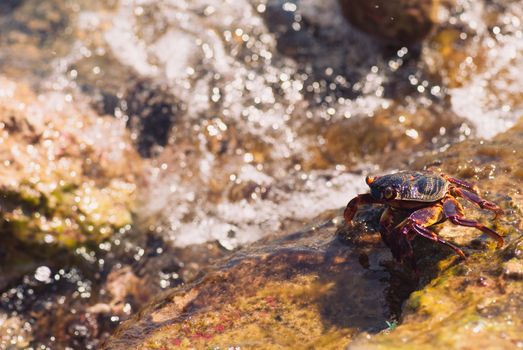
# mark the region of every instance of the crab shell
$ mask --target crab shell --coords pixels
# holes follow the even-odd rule
[[[378,200],[382,199],[400,201],[425,202],[435,202],[444,198],[448,191],[449,187],[449,182],[441,176],[430,172],[407,171],[397,173],[373,177],[367,177],[366,181],[370,188],[370,192],[373,197]]]

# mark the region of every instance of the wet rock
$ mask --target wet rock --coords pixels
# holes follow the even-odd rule
[[[521,280],[506,280],[498,268],[503,264],[502,251],[475,254],[469,258],[466,264],[461,264],[445,270],[426,287],[412,294],[404,307],[404,316],[401,324],[391,333],[378,335],[369,339],[363,337],[350,346],[349,349],[388,349],[401,347],[407,344],[414,348],[437,349],[443,346],[453,348],[483,348],[487,349],[516,348],[522,341],[520,329],[522,323],[520,310],[523,304]]]
[[[21,337],[33,339],[30,345],[36,348],[47,348],[99,349],[101,343],[109,337],[119,323],[127,319],[157,295],[170,288],[193,281],[204,272],[206,267],[229,253],[216,243],[212,243],[184,248],[175,248],[165,244],[161,237],[150,234],[145,237],[141,236],[140,242],[122,243],[122,236],[116,236],[111,241],[100,243],[99,250],[89,251],[84,247],[74,250],[88,257],[90,264],[83,262],[77,256],[74,262],[63,261],[60,256],[55,255],[44,262],[40,259],[37,265],[17,283],[0,290],[0,325],[4,311],[7,318],[16,317],[24,327],[5,334],[0,332],[0,339],[10,343]],[[0,275],[9,274],[11,265],[5,266],[0,263]],[[0,350],[5,349],[0,341]],[[4,280],[0,277],[0,284]]]
[[[443,93],[448,93],[452,110],[458,115],[468,120],[468,124],[476,128],[478,136],[490,138],[514,124],[521,115],[523,108],[523,100],[520,87],[521,83],[516,72],[521,71],[523,64],[517,59],[523,51],[523,47],[512,44],[519,43],[518,34],[521,30],[521,22],[506,19],[520,17],[521,10],[516,2],[496,1],[476,4],[452,1],[455,6],[448,6],[445,12],[445,24],[440,25],[435,32],[424,44],[419,61],[429,76],[431,81],[440,81]],[[474,19],[466,17],[463,13],[471,9],[475,12]],[[481,27],[475,24],[482,23]],[[511,56],[505,53],[512,52]]]
[[[499,203],[507,211],[503,219],[488,223],[505,237],[506,248],[496,250],[491,244],[476,245],[472,242],[482,235],[471,229],[449,229],[470,238],[459,241],[470,257],[464,262],[444,247],[423,240],[415,242],[421,274],[419,290],[411,294],[402,309],[399,325],[388,328],[385,322],[398,315],[403,300],[413,289],[391,269],[391,276],[380,265],[390,265],[390,254],[380,241],[373,226],[357,224],[343,234],[345,245],[335,238],[332,226],[313,227],[281,238],[268,238],[231,256],[195,284],[172,290],[121,327],[106,345],[106,349],[161,349],[248,346],[268,348],[291,347],[300,344],[312,347],[362,349],[386,349],[410,346],[414,348],[433,349],[444,347],[459,348],[511,348],[520,345],[522,320],[520,311],[523,306],[523,280],[507,276],[507,269],[517,273],[519,267],[514,265],[523,243],[521,227],[521,193],[513,185],[522,164],[518,153],[523,150],[523,120],[518,125],[491,141],[470,141],[459,144],[442,153],[427,154],[412,165],[416,168],[438,159],[442,161],[441,171],[458,176],[464,167],[476,169],[470,176],[477,177],[486,197]],[[359,214],[357,221],[374,223],[379,213],[369,206]],[[467,213],[474,210],[466,206]]]
[[[20,279],[21,276],[28,274],[35,270],[42,262],[37,261],[29,252],[26,252],[18,247],[16,243],[4,238],[0,250],[0,291],[2,291],[14,282]]]
[[[523,244],[521,218],[523,198],[518,187],[513,185],[519,181],[518,174],[523,165],[520,154],[523,150],[523,119],[513,128],[490,141],[468,141],[451,147],[443,153],[428,155],[419,159],[417,165],[425,164],[438,158],[442,163],[440,170],[476,181],[487,197],[501,204],[505,211],[505,215],[496,222],[485,213],[466,205],[467,216],[475,217],[493,227],[505,237],[505,249],[494,250],[494,244],[485,237],[487,244],[477,246],[473,244],[474,235],[478,240],[478,233],[468,229],[462,230],[447,225],[439,234],[448,239],[459,242],[466,247],[469,254],[467,261],[456,264],[451,258],[439,261],[435,278],[430,281],[427,286],[412,294],[403,308],[402,322],[393,332],[372,336],[363,336],[351,345],[348,349],[387,349],[408,346],[418,349],[459,348],[482,348],[487,349],[516,348],[523,344],[521,329],[523,322],[520,311],[523,306],[523,282],[521,278],[520,253]]]
[[[303,132],[319,139],[320,147],[316,144],[310,148],[307,154],[309,158],[304,161],[304,168],[328,168],[336,164],[343,164],[350,169],[356,167],[363,161],[379,164],[384,168],[399,167],[400,159],[410,158],[414,152],[426,150],[428,146],[437,147],[458,139],[461,120],[451,113],[423,108],[406,108],[402,106],[392,105],[385,109],[379,110],[371,117],[359,116],[314,127],[310,126],[305,127]]]
[[[106,114],[113,115],[118,118],[126,119],[128,127],[133,134],[133,139],[140,155],[150,157],[157,154],[157,150],[164,146],[168,143],[171,130],[180,116],[185,113],[185,107],[177,97],[173,95],[170,87],[165,83],[159,83],[151,79],[142,77],[130,68],[120,63],[102,44],[98,43],[103,49],[93,49],[94,55],[78,61],[68,67],[69,75],[74,77],[75,82],[84,93],[92,96],[92,105],[102,115]]]
[[[171,96],[167,86],[163,86],[155,87],[154,84],[143,83],[139,83],[134,86],[126,94],[126,104],[127,108],[123,109],[129,116],[129,127],[138,134],[137,141],[137,146],[138,150],[142,156],[150,157],[153,153],[153,146],[164,146],[168,143],[168,139],[178,113],[182,107],[175,97]]]
[[[344,15],[352,24],[363,31],[381,38],[389,42],[393,43],[406,45],[414,43],[424,38],[431,30],[435,22],[438,0],[397,0],[393,1],[387,0],[339,0]]]
[[[506,277],[510,278],[519,279],[523,279],[523,262],[520,260],[515,258],[508,261],[503,264],[503,273]]]
[[[14,345],[30,338],[43,339],[63,344],[84,344],[103,337],[107,321],[95,313],[83,312],[89,305],[84,305],[91,292],[91,281],[81,279],[79,269],[95,280],[93,271],[98,265],[94,252],[87,249],[111,238],[117,231],[120,235],[129,229],[134,208],[136,175],[141,167],[141,161],[134,150],[124,124],[111,118],[101,118],[78,100],[74,105],[62,95],[49,94],[37,96],[24,85],[0,77],[0,140],[1,144],[0,183],[0,309],[7,314],[8,319],[19,317],[22,328],[0,328],[0,349],[4,349],[2,341]],[[122,313],[121,300],[113,295],[115,312]],[[21,343],[20,348],[27,348],[29,343]]]
[[[37,97],[25,87],[2,78],[0,98],[0,137],[2,142],[0,172],[0,215],[3,239],[13,238],[28,245],[48,245],[71,248],[90,242],[99,242],[111,236],[114,232],[125,229],[130,224],[135,192],[135,175],[140,166],[140,160],[133,150],[124,126],[116,120],[100,118],[86,108],[76,107],[52,95]]]
[[[0,3],[0,27],[3,34],[0,39],[0,44],[2,51],[0,58],[0,65],[3,69],[1,75],[13,76],[22,76],[30,70],[38,74],[46,74],[50,72],[51,68],[50,62],[58,55],[64,55],[69,52],[72,42],[73,30],[71,24],[76,17],[74,6],[69,6],[60,1],[50,1],[44,2],[29,0],[7,0]]]
[[[336,238],[335,227],[331,224],[326,227],[313,227],[279,239],[267,239],[233,255],[194,284],[173,290],[143,311],[139,316],[124,325],[106,345],[107,349],[139,348],[144,349],[162,348],[166,349],[215,347],[226,348],[235,346],[272,348],[289,347],[301,344],[306,347],[341,348],[347,344],[353,336],[361,331],[376,332],[386,327],[386,320],[392,317],[394,307],[388,301],[389,294],[387,273],[378,264],[379,258],[389,256],[387,250],[377,239],[349,247]],[[361,256],[367,256],[366,264],[360,264]]]
[[[7,1],[3,1],[0,5],[0,15],[7,14],[14,10],[16,7],[20,6],[23,1],[24,0],[5,0]]]

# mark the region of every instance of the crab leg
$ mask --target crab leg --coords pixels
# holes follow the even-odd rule
[[[472,183],[459,179],[454,178],[442,173],[441,176],[451,183],[464,188],[476,194],[479,194],[479,191],[476,185]]]
[[[347,224],[350,224],[360,205],[366,204],[381,203],[383,202],[379,200],[377,200],[367,193],[368,194],[361,194],[353,198],[347,205],[344,211],[344,218]]]
[[[394,227],[394,211],[389,207],[387,207],[382,214],[380,221],[380,233],[383,241],[390,249],[394,258],[399,261],[402,261],[405,257],[409,260],[413,268],[415,269],[415,262],[413,256],[413,251],[410,242],[410,238],[408,232],[404,235],[401,231],[401,227]]]
[[[463,226],[469,227],[473,227],[480,230],[488,235],[497,241],[497,248],[503,247],[504,241],[503,237],[491,229],[480,223],[476,221],[468,219],[463,216],[463,211],[460,205],[455,198],[447,197],[443,203],[443,208],[444,218],[450,220],[453,224]]]
[[[449,242],[441,238],[435,233],[428,229],[427,227],[439,222],[442,216],[442,209],[441,204],[420,209],[411,214],[402,224],[402,233],[412,232],[423,237],[450,247],[455,252],[459,255],[465,258],[465,255],[461,249]]]
[[[496,218],[501,214],[503,214],[503,210],[498,206],[494,203],[486,200],[482,198],[478,195],[467,190],[455,187],[450,189],[453,195],[458,196],[467,200],[477,205],[482,209],[490,210],[490,211],[494,212]]]
[[[394,220],[393,213],[390,207],[386,207],[380,218],[380,232],[382,239],[386,245],[390,248],[392,242],[391,235],[393,231],[393,222]]]
[[[407,227],[399,225],[394,228],[382,226],[380,232],[384,241],[390,249],[393,256],[396,260],[401,262],[405,261],[409,263],[411,267],[419,278],[419,272],[416,265],[416,260],[414,256],[414,252],[411,243],[412,237],[413,232]],[[385,240],[384,236],[387,236],[389,240]]]
[[[381,235],[383,240],[390,249],[393,256],[397,261],[401,261],[408,260],[415,268],[415,260],[413,257],[413,250],[410,241],[409,236],[409,232],[402,232],[403,227],[388,227],[382,226],[380,230]]]
[[[410,227],[413,231],[422,236],[425,238],[432,240],[445,245],[451,248],[456,253],[461,256],[461,257],[466,258],[466,257],[462,250],[456,246],[449,242],[441,238],[436,234],[425,227],[415,223],[411,223]]]

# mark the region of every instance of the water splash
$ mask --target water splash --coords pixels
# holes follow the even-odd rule
[[[511,127],[523,113],[523,99],[521,93],[523,79],[520,73],[523,68],[520,58],[523,53],[523,30],[521,20],[523,13],[523,9],[520,4],[515,2],[506,4],[502,2],[494,2],[490,4],[479,3],[474,1],[460,1],[457,7],[463,9],[454,17],[455,22],[465,26],[469,32],[470,41],[469,56],[465,58],[463,65],[477,65],[474,76],[462,86],[450,89],[449,93],[453,110],[456,114],[469,120],[475,128],[477,136],[485,138],[491,138]]]

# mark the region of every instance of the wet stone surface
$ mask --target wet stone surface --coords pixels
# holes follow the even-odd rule
[[[0,77],[2,85],[0,97],[0,135],[2,146],[1,154],[0,199],[2,236],[27,244],[71,249],[90,242],[96,243],[108,238],[115,232],[129,230],[135,196],[136,178],[141,162],[131,145],[124,126],[115,120],[97,118],[88,108],[82,109],[69,104],[52,105],[53,95],[42,96],[41,101],[24,85]]]
[[[95,343],[102,338],[112,322],[86,310],[90,307],[84,302],[99,291],[97,283],[105,280],[104,260],[116,260],[104,253],[108,240],[119,238],[129,231],[134,208],[137,176],[142,163],[131,143],[124,124],[110,118],[104,119],[95,114],[87,105],[66,103],[52,94],[38,96],[25,85],[0,76],[0,140],[1,145],[0,208],[1,245],[0,252],[0,348],[27,348],[35,338],[43,344],[66,344],[85,347],[90,342]],[[97,252],[102,260],[95,258]]]
[[[441,236],[465,246],[469,256],[466,261],[458,261],[453,257],[441,260],[435,265],[432,257],[420,249],[418,253],[421,264],[437,266],[426,286],[412,294],[404,305],[401,323],[393,332],[370,337],[363,336],[352,344],[348,349],[388,349],[392,348],[435,349],[443,347],[458,348],[518,348],[523,346],[523,338],[520,331],[523,321],[520,310],[523,305],[523,286],[520,278],[522,235],[522,210],[523,198],[520,188],[514,185],[521,181],[520,173],[523,166],[521,155],[523,148],[523,122],[519,121],[517,125],[507,132],[498,136],[491,141],[471,141],[453,146],[443,153],[428,155],[419,159],[417,165],[433,160],[441,161],[441,170],[476,182],[487,196],[501,205],[506,214],[497,221],[493,221],[490,215],[469,206],[465,206],[467,216],[474,217],[494,228],[505,237],[505,248],[494,250],[495,244],[474,230],[456,228],[446,223],[439,232]]]
[[[482,189],[488,189],[488,197],[500,204],[506,214],[500,221],[487,223],[504,236],[506,244],[502,249],[494,249],[494,243],[481,238],[481,234],[472,229],[457,229],[449,224],[444,224],[440,234],[462,244],[469,257],[465,262],[444,247],[419,239],[414,243],[421,274],[419,284],[412,283],[399,265],[390,262],[390,253],[381,242],[375,226],[379,212],[377,208],[368,207],[360,213],[355,227],[342,229],[336,237],[334,229],[325,227],[302,231],[279,238],[267,238],[233,255],[195,283],[169,292],[122,326],[105,346],[106,349],[170,349],[209,346],[227,347],[231,346],[276,348],[298,343],[328,348],[371,349],[386,349],[404,347],[435,349],[444,346],[463,348],[479,346],[487,348],[512,348],[521,344],[521,313],[523,291],[519,275],[522,239],[521,222],[521,192],[510,183],[519,180],[522,122],[491,141],[482,141],[479,149],[472,141],[457,145],[444,152],[421,157],[417,162],[427,164],[427,159],[442,160],[441,172],[459,173],[457,168],[467,166],[477,170],[468,177],[476,177]],[[482,163],[488,160],[489,169],[499,169],[485,179],[482,175]],[[485,221],[485,217],[466,205],[467,214]],[[388,331],[385,322],[398,319],[399,325]]]
[[[370,234],[366,239],[351,247],[335,235],[336,228],[332,222],[326,227],[314,227],[277,239],[266,239],[238,252],[225,260],[195,283],[168,293],[142,311],[139,316],[126,323],[106,345],[106,349],[164,349],[239,346],[246,349],[260,347],[269,349],[302,344],[306,347],[340,348],[346,345],[354,335],[362,331],[376,333],[387,327],[386,321],[395,318],[399,300],[392,295],[401,291],[390,291],[390,276],[377,262],[390,254],[381,244],[378,236]]]
[[[131,244],[122,242],[120,237],[104,243],[95,250],[80,249],[73,255],[55,255],[52,260],[31,260],[32,266],[25,274],[21,282],[13,283],[0,294],[0,335],[0,349],[9,349],[13,345],[17,349],[25,349],[29,346],[57,348],[91,349],[100,347],[102,342],[108,338],[121,321],[126,320],[162,291],[193,280],[203,272],[206,266],[228,253],[216,244],[209,244],[182,249],[174,249],[167,247],[160,237],[148,235],[146,241],[135,241]],[[21,272],[13,281],[20,279]],[[10,275],[2,272],[2,276]]]

